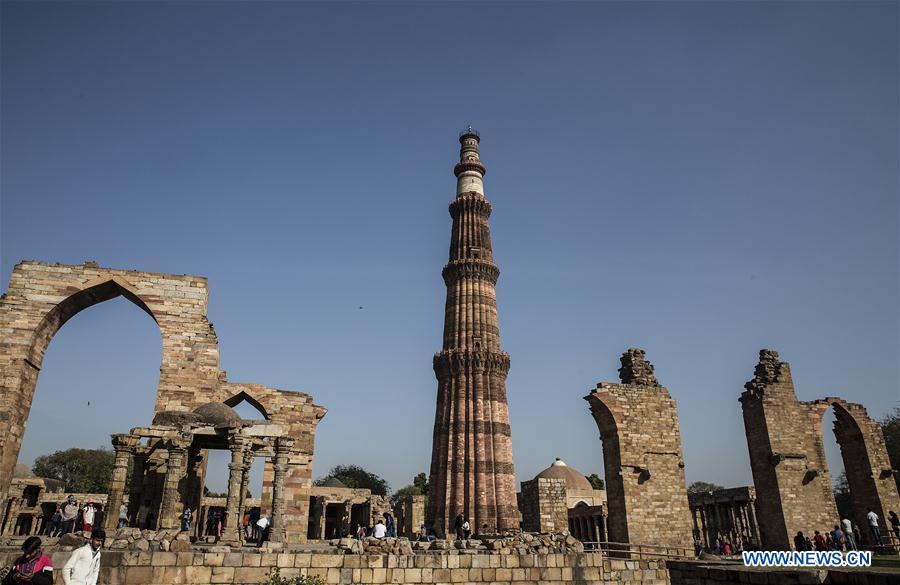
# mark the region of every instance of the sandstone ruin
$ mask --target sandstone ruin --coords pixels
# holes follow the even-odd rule
[[[302,541],[306,539],[315,427],[327,411],[316,405],[308,394],[272,389],[259,384],[230,383],[220,366],[216,333],[207,319],[208,283],[203,277],[154,273],[105,268],[90,262],[74,265],[24,261],[14,268],[7,291],[0,299],[0,392],[4,399],[0,402],[0,502],[6,501],[43,358],[53,335],[74,315],[91,306],[122,295],[148,314],[159,327],[162,338],[162,357],[155,412],[171,411],[189,413],[210,402],[234,405],[246,400],[258,408],[270,422],[295,441],[285,452],[283,527],[289,539]]]
[[[821,429],[822,417],[829,408],[833,408],[836,416],[834,431],[841,452],[850,489],[854,517],[850,519],[861,528],[865,544],[870,541],[866,512],[870,507],[880,517],[882,534],[888,535],[886,520],[889,510],[900,511],[900,500],[880,425],[869,417],[864,407],[833,397],[807,402],[798,401],[794,388],[789,364],[780,360],[777,352],[763,348],[760,352],[753,379],[746,383],[744,393],[740,396],[757,500],[757,514],[763,548],[792,549],[792,537],[800,530],[809,535],[813,530],[831,527],[837,522],[838,516],[825,454]]]
[[[608,521],[609,541],[623,543],[649,543],[692,548],[691,523],[685,481],[683,456],[676,403],[658,382],[643,350],[631,348],[621,356],[620,384],[599,383],[594,391],[586,397],[599,430],[602,442],[609,516]]]

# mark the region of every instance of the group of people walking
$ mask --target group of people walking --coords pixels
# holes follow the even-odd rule
[[[3,569],[1,585],[54,585],[54,569],[50,557],[43,554],[41,537],[31,536],[25,540],[21,548],[23,554],[16,559],[11,567]],[[106,536],[104,530],[98,528],[91,531],[89,543],[72,551],[61,571],[63,585],[96,585],[99,575],[101,552]]]

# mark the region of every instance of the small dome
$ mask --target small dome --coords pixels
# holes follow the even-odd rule
[[[557,458],[552,465],[535,476],[535,479],[540,478],[546,478],[561,479],[565,480],[567,489],[576,490],[593,490],[592,486],[585,476],[573,468],[567,466],[565,462]]]
[[[335,477],[329,477],[321,484],[323,487],[340,488],[348,488],[342,481]]]
[[[14,468],[13,477],[16,478],[26,478],[30,479],[37,478],[36,474],[30,469],[25,465],[21,463],[17,463]]]
[[[242,420],[239,414],[230,407],[222,403],[212,402],[203,405],[194,410],[194,414],[198,415],[201,422],[212,425],[228,424],[238,422]]]

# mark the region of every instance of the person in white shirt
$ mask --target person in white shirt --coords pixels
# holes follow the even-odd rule
[[[386,534],[387,529],[385,525],[380,518],[373,528],[373,536],[377,538],[384,538]]]
[[[845,538],[846,538],[848,546],[848,550],[856,550],[857,546],[853,534],[852,524],[850,520],[844,517],[841,522]]]
[[[105,532],[99,529],[92,532],[90,542],[82,547],[75,549],[63,568],[62,573],[64,585],[96,585],[99,576],[101,549],[105,539]]]
[[[267,530],[270,524],[270,520],[266,514],[261,514],[260,518],[256,523],[258,530],[259,535],[258,538],[257,547],[261,547],[263,542],[267,535]]]
[[[878,515],[870,508],[868,508],[867,518],[875,546],[879,547],[883,547],[883,541],[880,534],[879,519]]]

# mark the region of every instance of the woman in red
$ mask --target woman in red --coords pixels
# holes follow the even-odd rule
[[[2,582],[2,585],[53,585],[53,571],[51,559],[47,556],[42,554],[41,546],[42,542],[40,538],[33,536],[25,540],[22,546],[23,555],[16,559],[10,572]]]

